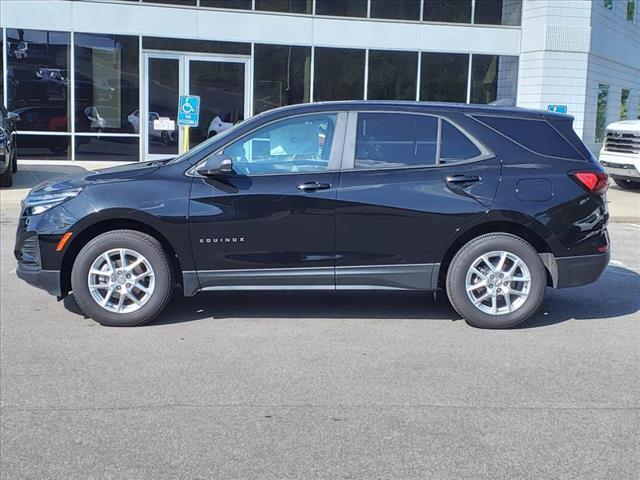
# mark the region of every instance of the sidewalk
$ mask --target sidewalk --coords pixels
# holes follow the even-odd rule
[[[20,163],[18,172],[14,175],[14,187],[0,190],[0,211],[18,210],[20,201],[26,196],[30,188],[43,181],[58,177],[123,164],[119,163],[75,162],[73,164],[65,165],[37,164],[26,164]],[[611,222],[640,224],[640,191],[631,191],[623,190],[616,185],[612,183],[607,194]]]

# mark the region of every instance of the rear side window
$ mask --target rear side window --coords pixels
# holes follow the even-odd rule
[[[583,159],[580,153],[548,123],[543,120],[534,120],[503,117],[477,116],[476,119],[489,126],[528,149],[542,155],[573,159]]]
[[[398,113],[359,113],[358,118],[356,141],[355,167],[360,169],[423,166],[436,165],[438,130],[438,117]]]
[[[451,163],[457,161],[461,161],[468,160],[481,155],[481,151],[474,144],[470,139],[457,128],[447,121],[442,120],[441,140],[440,163]]]

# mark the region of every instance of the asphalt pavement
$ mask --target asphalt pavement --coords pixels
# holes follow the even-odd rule
[[[581,288],[549,292],[542,312],[520,328],[504,331],[485,331],[468,327],[445,301],[421,294],[207,293],[188,299],[176,298],[164,316],[149,326],[129,329],[105,328],[82,316],[72,300],[62,302],[17,280],[12,252],[16,211],[3,210],[0,219],[0,478],[5,479],[456,479],[639,479],[640,460],[640,225],[611,224],[612,262],[598,283]]]

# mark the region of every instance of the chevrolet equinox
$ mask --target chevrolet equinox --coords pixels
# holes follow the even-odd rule
[[[406,102],[350,102],[317,103],[286,107],[260,114],[214,137],[175,159],[120,166],[35,186],[23,201],[15,248],[18,277],[62,299],[72,292],[80,308],[97,322],[111,326],[138,326],[158,316],[170,301],[176,285],[188,297],[202,291],[237,290],[444,290],[455,309],[471,326],[502,329],[525,321],[541,307],[547,287],[562,288],[584,285],[597,280],[609,262],[608,214],[605,197],[609,178],[572,129],[572,117],[549,112],[485,106]]]

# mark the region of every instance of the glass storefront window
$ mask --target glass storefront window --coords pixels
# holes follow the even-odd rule
[[[75,159],[78,161],[119,161],[130,162],[139,161],[139,138],[135,137],[99,136],[101,137],[83,136],[75,136]]]
[[[402,20],[419,20],[420,12],[420,0],[397,0],[393,1],[385,0],[371,0],[370,13],[371,18],[397,19]]]
[[[190,143],[192,147],[244,120],[245,110],[245,63],[217,62],[191,60],[188,62],[189,78],[188,91],[190,95],[197,95],[201,98],[200,115],[200,122],[198,126],[190,128]]]
[[[249,10],[252,8],[252,0],[200,0],[200,6],[204,7],[236,9]]]
[[[418,52],[383,51],[369,50],[369,56],[367,98],[374,100],[415,100],[416,96],[417,64]]]
[[[189,6],[193,6],[197,5],[196,0],[142,0],[143,3],[152,3],[167,4],[178,5]]]
[[[71,147],[70,143],[71,139],[70,135],[37,135],[23,133],[18,135],[17,140],[17,145],[19,153],[19,158],[42,160],[71,160]]]
[[[142,38],[143,50],[164,50],[173,52],[176,51],[194,53],[217,53],[237,55],[251,55],[251,43],[200,40],[192,39],[181,39],[162,37],[148,37],[146,36]]]
[[[255,0],[255,10],[290,13],[312,14],[313,0]]]
[[[310,98],[310,67],[311,47],[306,47],[256,44],[254,51],[254,114],[281,106],[309,102]]]
[[[129,36],[76,33],[75,37],[75,115],[76,131],[83,132],[137,133],[128,117],[139,108],[139,58],[138,37]]]
[[[423,20],[433,22],[467,23],[471,23],[471,18],[472,4],[471,0],[424,0]]]
[[[69,99],[69,76],[70,36],[69,32],[59,32],[16,29],[6,29],[7,42],[5,46],[7,58],[7,108],[19,114],[22,118],[17,124],[18,130],[58,132],[66,132],[70,130]]]
[[[515,26],[520,25],[521,19],[522,0],[482,0],[475,3],[474,23],[479,24],[506,25],[510,25]]]
[[[507,106],[515,106],[516,100],[516,95],[518,71],[518,57],[508,56],[485,55],[473,54],[472,59],[471,92],[471,103],[482,104],[487,104],[492,103]]]
[[[458,102],[466,103],[467,91],[468,69],[469,54],[434,53],[422,52],[420,83],[420,100],[425,101]]]
[[[319,15],[336,16],[359,17],[367,17],[367,0],[316,0],[316,14]]]
[[[314,73],[314,96],[313,101],[346,100],[361,100],[364,96],[364,81],[365,51],[354,49],[326,48],[315,48]]]

